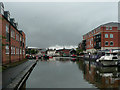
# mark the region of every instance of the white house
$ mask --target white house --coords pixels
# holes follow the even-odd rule
[[[48,49],[47,51],[47,55],[50,56],[55,56],[56,54],[56,49]]]

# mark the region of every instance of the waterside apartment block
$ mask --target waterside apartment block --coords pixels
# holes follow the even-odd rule
[[[18,23],[14,21],[16,20],[14,18],[10,18],[10,12],[8,11],[4,11],[4,7],[3,3],[0,2],[0,33],[2,44],[2,64],[5,64],[18,61],[23,60],[25,57],[25,50],[26,42],[25,44],[26,40],[26,36],[25,34],[22,30],[18,30]]]
[[[96,51],[97,50],[116,50],[120,49],[120,23],[116,22],[109,22],[111,23],[107,23],[99,26],[93,30],[84,35],[83,34],[83,39],[82,41],[79,45],[80,48],[87,52],[91,52],[92,53]]]

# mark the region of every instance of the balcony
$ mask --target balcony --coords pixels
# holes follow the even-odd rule
[[[82,43],[82,45],[86,46],[86,40],[83,40]]]
[[[101,49],[101,45],[97,44],[93,47],[96,49]]]
[[[95,34],[94,41],[95,42],[101,42],[101,34],[97,34],[96,36]]]
[[[86,43],[86,40],[81,41],[84,43]]]
[[[101,42],[101,38],[96,38],[95,37],[94,42]]]

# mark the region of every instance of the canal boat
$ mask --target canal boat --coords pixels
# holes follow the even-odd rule
[[[48,58],[49,60],[49,55],[48,57],[45,53],[45,55],[43,55],[43,59],[47,60]]]
[[[70,56],[73,58],[76,58],[78,56],[74,54]]]
[[[100,57],[100,58],[95,61],[100,65],[105,66],[117,66],[120,59],[120,56],[118,52],[114,52],[110,53],[112,52],[109,52],[105,53],[105,55]]]

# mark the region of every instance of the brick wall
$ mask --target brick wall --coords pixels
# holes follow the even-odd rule
[[[25,43],[23,48],[23,46],[20,46],[20,39],[20,35],[21,37],[22,38],[23,38],[22,40],[21,38],[22,41],[24,39],[24,41],[25,41],[25,34],[23,33],[21,33],[11,24],[10,23],[6,18],[3,17],[5,16],[0,15],[0,18],[1,18],[3,19],[0,19],[1,20],[0,22],[3,22],[1,23],[3,24],[0,23],[0,24],[2,27],[2,36],[6,37],[6,23],[9,27],[9,33],[10,37],[9,35],[9,41],[5,40],[7,39],[2,39],[2,41],[4,45],[3,47],[2,45],[2,63],[5,64],[12,62],[17,62],[15,61],[23,60],[25,57],[25,53],[23,57],[23,53],[20,54],[20,48],[21,48],[21,52],[24,52],[22,50],[25,50]],[[15,54],[11,54],[11,47],[15,47]],[[6,54],[6,45],[9,45],[9,54]],[[12,29],[15,33],[15,38],[11,37],[11,33]],[[19,37],[19,40],[16,40],[17,37],[16,36],[17,33]],[[17,48],[19,48],[19,54],[17,54]]]
[[[94,47],[96,43],[94,40],[95,35],[99,34],[100,32],[101,34],[101,46],[104,50],[107,49],[120,49],[120,30],[118,30],[118,26],[116,22],[116,26],[110,26],[115,23],[108,23],[107,26],[103,25],[100,26],[95,29],[84,35],[83,36],[83,40],[86,40],[86,50],[95,49]],[[108,27],[112,27],[112,30],[108,29],[107,31],[106,28]],[[106,41],[108,41],[108,45],[106,47],[105,42]],[[105,34],[108,34],[108,38],[105,38]],[[110,34],[113,34],[113,38],[110,38]],[[110,45],[111,40],[113,43],[113,45]]]

